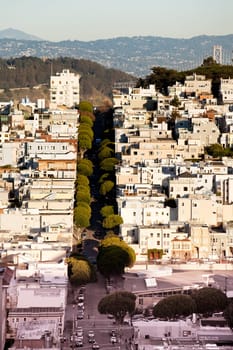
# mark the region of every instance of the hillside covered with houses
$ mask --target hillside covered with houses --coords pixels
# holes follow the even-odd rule
[[[233,138],[233,79],[221,78],[219,99],[212,95],[211,80],[202,75],[194,73],[185,77],[184,83],[177,82],[167,88],[169,94],[163,95],[154,84],[136,87],[128,83],[115,84],[112,93],[112,122],[115,140],[115,190],[118,214],[124,222],[119,225],[119,235],[136,252],[136,263],[149,260],[160,263],[171,261],[179,262],[202,261],[231,263],[233,259],[233,162],[232,158]],[[74,235],[75,229],[74,215],[77,165],[81,152],[84,159],[86,149],[96,149],[101,141],[94,138],[90,147],[90,138],[82,135],[90,132],[92,121],[80,131],[80,122],[88,119],[86,115],[81,115],[77,107],[80,103],[80,76],[66,69],[50,78],[50,99],[48,107],[44,99],[30,100],[26,98],[19,103],[9,102],[0,102],[0,254],[1,261],[0,278],[0,290],[2,298],[0,317],[0,349],[5,340],[15,339],[15,346],[30,344],[35,348],[42,348],[46,341],[58,346],[64,330],[68,287],[67,257],[82,236],[81,231],[89,227],[79,227],[79,237]],[[80,153],[81,135],[83,149]]]

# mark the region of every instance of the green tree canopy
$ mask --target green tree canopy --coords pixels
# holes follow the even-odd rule
[[[99,147],[99,150],[107,146],[112,148],[113,150],[115,146],[115,143],[109,139],[107,138],[106,138],[102,140]]]
[[[82,124],[86,124],[90,127],[92,128],[93,126],[93,122],[92,118],[88,115],[83,115],[85,114],[81,115],[80,116],[80,123]]]
[[[98,311],[102,314],[110,314],[114,316],[117,323],[119,324],[123,324],[124,319],[127,314],[131,315],[133,314],[135,310],[135,306],[136,296],[132,293],[125,291],[119,291],[106,296],[100,300],[99,304],[98,305]]]
[[[175,107],[179,107],[181,103],[179,100],[179,98],[175,95],[173,99],[170,101],[170,105],[171,105]]]
[[[114,150],[107,146],[102,148],[101,149],[98,154],[98,158],[101,160],[102,160],[106,158],[111,158],[114,154]]]
[[[81,124],[78,129],[78,138],[79,140],[80,136],[85,134],[89,136],[92,141],[94,137],[94,133],[92,129],[89,125],[85,124]]]
[[[85,203],[90,204],[91,198],[89,191],[85,190],[86,191],[82,190],[78,190],[76,193],[76,199],[77,203],[82,202],[87,202]]]
[[[103,159],[100,163],[100,169],[108,172],[113,172],[115,169],[115,165],[119,163],[118,159],[114,158],[105,158],[107,159]]]
[[[89,181],[88,177],[84,175],[78,174],[76,180],[76,187],[80,185],[87,186],[89,186],[90,181]]]
[[[100,194],[104,196],[111,191],[114,187],[114,182],[110,180],[107,180],[103,182],[100,186],[100,191],[99,189]]]
[[[80,205],[78,204],[74,209],[74,222],[77,228],[84,228],[90,226],[90,211],[82,205]]]
[[[85,208],[88,212],[89,213],[88,217],[92,216],[91,215],[91,209],[90,205],[86,202],[79,201],[77,205],[77,206]]]
[[[104,217],[106,217],[110,215],[114,214],[114,209],[112,205],[107,205],[103,207],[102,207],[100,211],[101,215]]]
[[[77,166],[77,170],[78,174],[85,175],[83,176],[88,176],[88,177],[92,175],[93,171],[93,164],[90,160],[86,159],[81,159],[80,161],[79,159]]]
[[[109,177],[111,177],[109,173],[105,173],[101,175],[98,181],[100,184],[109,179],[111,178]]]
[[[205,152],[215,158],[222,158],[224,156],[233,156],[233,151],[228,148],[223,148],[223,146],[219,144],[214,144],[207,147],[205,147]]]
[[[100,247],[99,250],[97,257],[97,266],[100,273],[106,277],[108,277],[112,275],[122,275],[124,272],[125,267],[129,265],[129,256],[126,250],[119,246],[111,245],[112,246],[104,247]]]
[[[90,137],[88,136],[90,135],[84,134],[80,134],[78,140],[78,145],[80,150],[84,150],[84,151],[92,148],[92,141]]]
[[[123,220],[121,216],[116,214],[111,214],[113,215],[110,215],[104,219],[102,224],[104,228],[109,229],[115,228],[116,227],[122,224],[123,224]]]
[[[68,275],[71,283],[75,285],[79,285],[87,283],[96,281],[96,273],[94,268],[87,259],[82,256],[77,255],[73,255],[66,259],[66,261],[68,265]]]
[[[86,192],[90,195],[90,189],[89,185],[87,186],[83,184],[78,184],[76,187],[76,191],[79,192],[79,191]]]
[[[114,234],[108,234],[101,242],[100,248],[101,247],[106,247],[104,248],[111,246],[118,246],[127,252],[129,258],[128,263],[129,264],[125,266],[131,267],[133,266],[136,260],[136,255],[134,250],[124,241]]]
[[[89,264],[88,261],[82,260],[80,260],[74,257],[71,257],[66,260],[69,266],[69,268],[70,274],[69,272],[70,282],[73,284],[79,285],[81,284],[90,282],[92,273],[91,274],[91,269]]]
[[[80,100],[79,107],[79,111],[83,111],[81,112],[86,111],[92,113],[93,113],[93,105],[88,101],[83,101],[85,100],[81,101]]]
[[[219,289],[215,288],[206,287],[201,289],[192,292],[191,296],[194,300],[196,304],[198,314],[199,313],[205,314],[222,311],[226,308],[227,304],[227,298],[225,294]]]
[[[181,316],[187,316],[191,314],[196,311],[196,306],[195,302],[190,296],[186,295],[174,295],[165,298],[161,300],[155,305],[153,309],[153,313],[154,317],[159,318],[165,318],[172,319],[177,318]]]

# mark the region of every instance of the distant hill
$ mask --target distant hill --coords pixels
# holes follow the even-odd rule
[[[81,99],[87,99],[96,105],[105,99],[111,99],[111,94],[114,83],[132,81],[132,80],[136,81],[135,77],[119,70],[111,69],[106,68],[98,63],[87,60],[80,60],[73,58],[65,57],[67,58],[46,59],[42,59],[34,57],[19,57],[21,58],[7,59],[0,59],[0,89],[4,90],[0,94],[0,100],[3,101],[16,100],[20,101],[23,97],[28,96],[30,99],[35,101],[36,98],[45,98],[47,101],[49,97],[49,86],[51,73],[55,75],[57,73],[62,72],[63,69],[70,69],[70,71],[78,73],[81,77],[80,82],[80,95]]]
[[[0,30],[0,39],[7,39],[24,40],[40,41],[44,40],[34,35],[29,34],[19,30],[11,28],[6,28],[8,29]]]
[[[107,68],[114,68],[128,73],[138,77],[144,77],[151,73],[151,67],[159,66],[179,70],[189,70],[198,66],[202,63],[204,58],[212,56],[214,45],[221,45],[223,50],[223,64],[232,64],[233,34],[222,36],[199,36],[188,39],[179,39],[151,36],[123,37],[85,42],[76,40],[55,42],[32,40],[15,39],[0,39],[0,57],[4,58],[28,56],[54,58],[69,56],[78,59],[82,59],[94,61],[103,65]]]

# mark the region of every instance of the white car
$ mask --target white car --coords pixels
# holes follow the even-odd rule
[[[83,345],[83,339],[82,338],[78,338],[75,343],[76,347],[82,347]]]
[[[88,333],[88,337],[94,337],[94,335],[95,335],[93,330],[89,330]]]
[[[118,341],[117,340],[116,336],[111,336],[110,341],[113,345],[114,344]]]

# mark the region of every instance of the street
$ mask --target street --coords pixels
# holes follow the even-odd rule
[[[107,315],[101,315],[98,311],[98,302],[106,295],[105,280],[101,275],[98,275],[98,282],[85,285],[84,298],[84,312],[83,319],[77,319],[78,307],[77,300],[79,292],[79,288],[73,288],[69,285],[68,302],[65,317],[65,327],[64,336],[67,340],[63,343],[61,343],[61,349],[76,349],[75,342],[71,340],[72,331],[76,332],[78,326],[83,328],[83,344],[82,349],[92,349],[92,344],[88,342],[88,332],[93,329],[94,333],[94,338],[96,342],[100,347],[100,349],[114,349],[112,348],[130,350],[131,348],[130,340],[133,334],[133,330],[131,326],[126,325],[118,326],[114,325],[114,319],[109,319]],[[116,344],[112,344],[110,340],[112,329],[117,333],[117,340]]]

